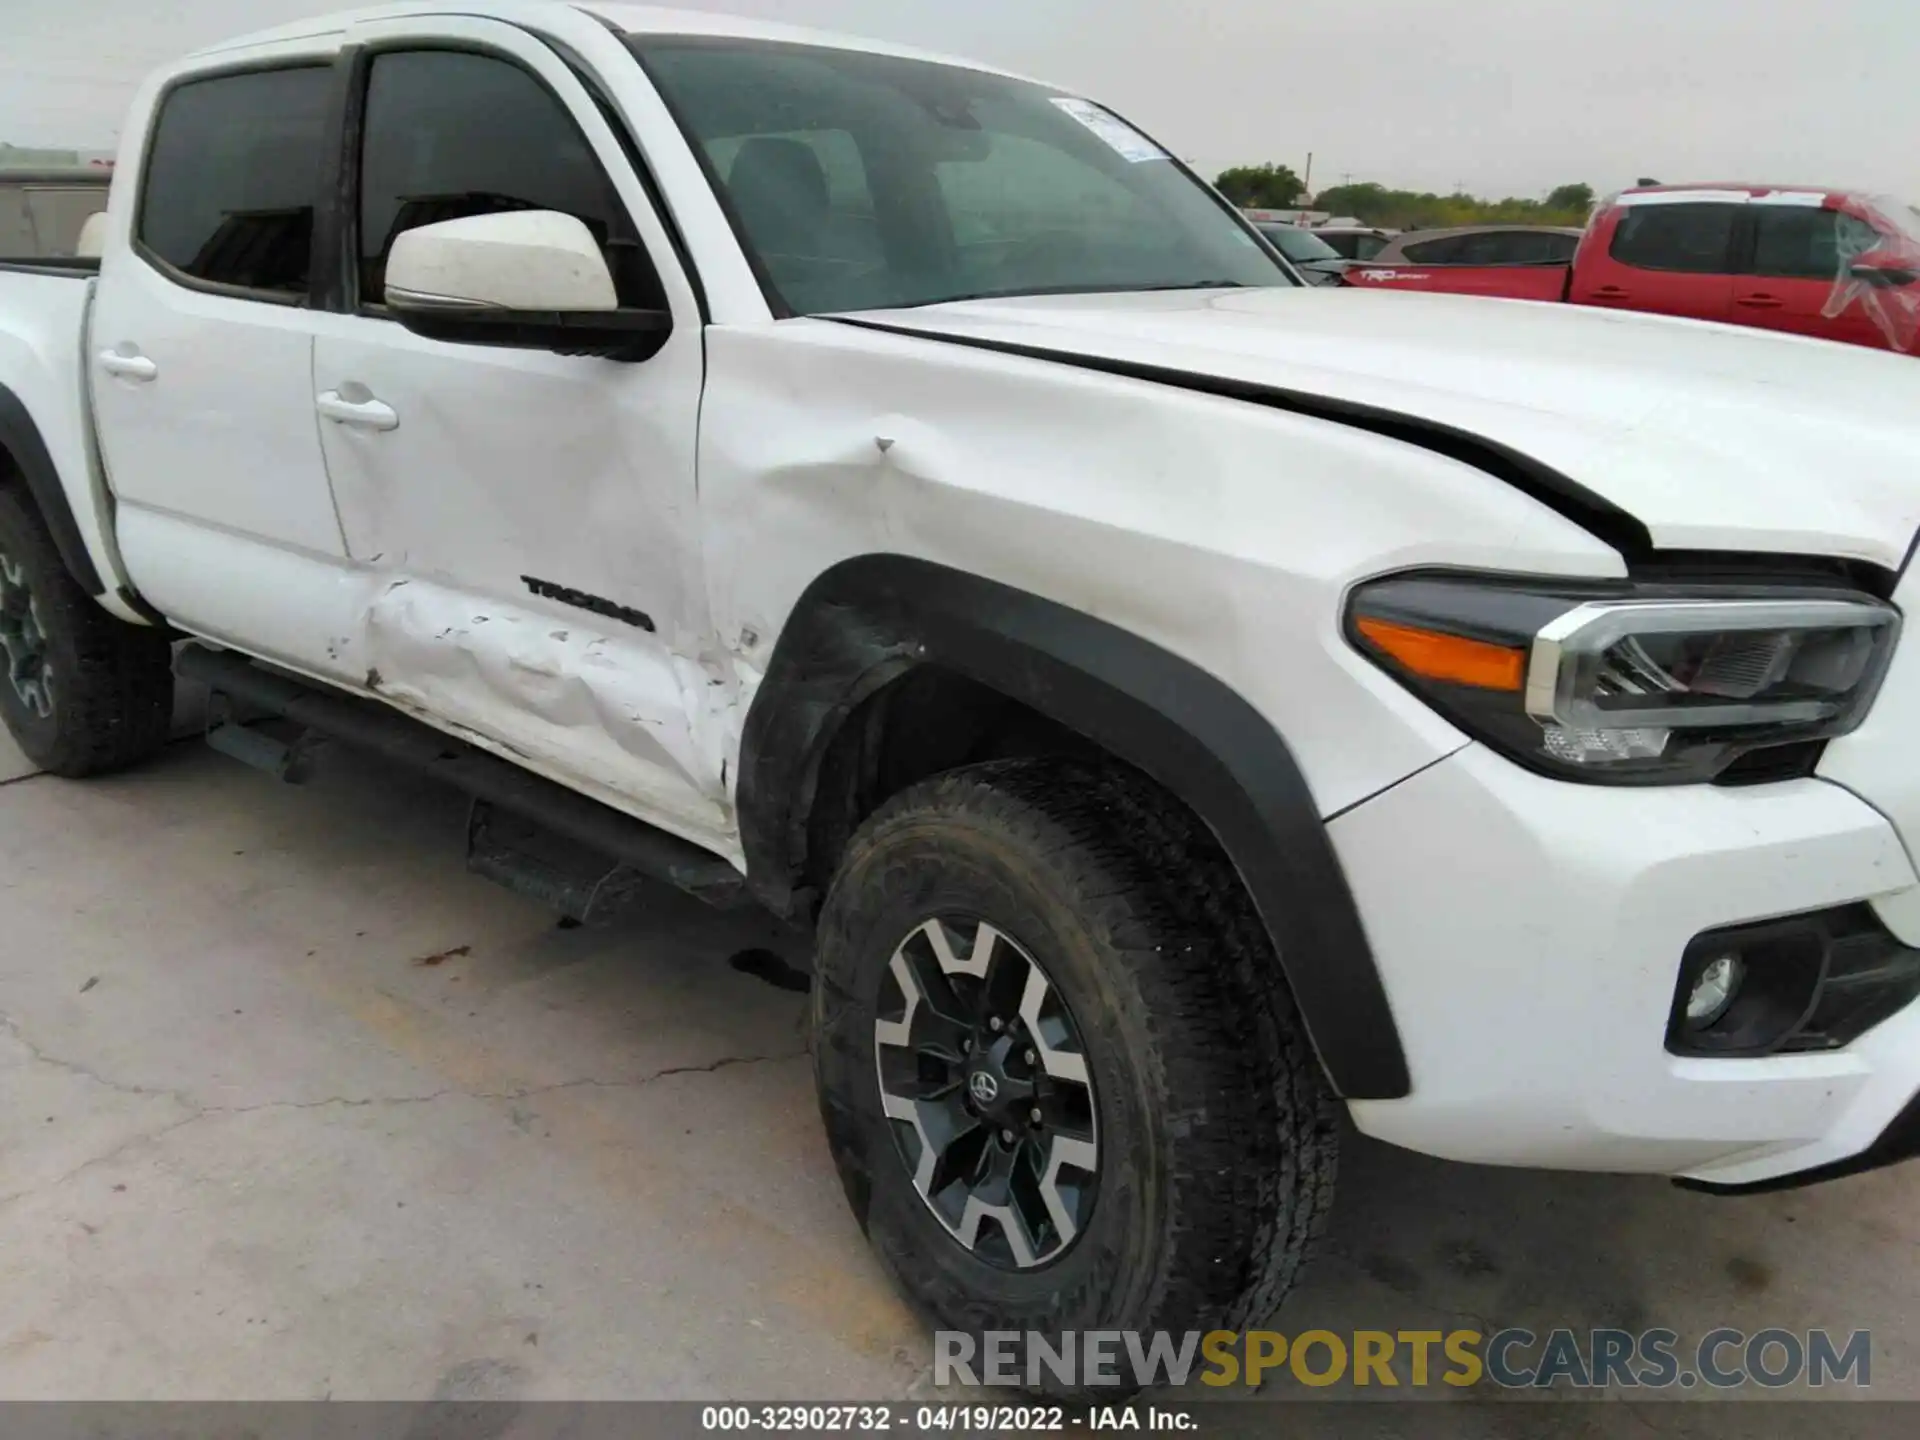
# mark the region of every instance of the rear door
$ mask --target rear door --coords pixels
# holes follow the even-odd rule
[[[137,192],[115,208],[90,331],[92,387],[103,459],[118,504],[116,526],[127,569],[145,598],[182,626],[307,669],[328,670],[329,610],[337,608],[343,549],[312,409],[312,255],[333,91],[331,47],[309,40],[203,75],[185,75],[159,93]]]
[[[1568,298],[1575,303],[1727,322],[1733,314],[1734,246],[1744,204],[1728,201],[1670,199],[1667,194],[1651,194],[1623,200],[1602,223],[1605,228],[1575,266]]]
[[[1737,278],[1733,301],[1737,319],[1744,323],[1822,338],[1886,349],[1886,341],[1864,305],[1852,302],[1831,319],[1823,313],[1841,284],[1842,259],[1872,249],[1883,238],[1870,223],[1841,211],[1814,195],[1812,204],[1755,202],[1751,207],[1752,239],[1745,272]]]

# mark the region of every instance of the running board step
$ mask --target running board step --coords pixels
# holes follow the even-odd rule
[[[237,712],[231,697],[216,691],[208,697],[205,738],[210,747],[289,784],[304,784],[311,774],[316,753],[326,742],[312,733],[270,718],[266,726]],[[282,738],[269,729],[295,729],[292,738]]]
[[[337,692],[263,667],[236,653],[188,643],[175,655],[176,674],[205,684],[213,694],[209,740],[216,748],[294,782],[303,779],[316,736],[374,753],[452,785],[477,801],[469,825],[469,865],[476,871],[546,901],[577,920],[605,918],[624,904],[639,877],[661,880],[716,906],[732,906],[749,901],[743,878],[731,865],[697,846],[559,785],[376,701]],[[286,743],[233,719],[236,701],[247,710],[291,721],[308,733]]]
[[[639,908],[654,883],[638,869],[521,814],[501,810],[488,801],[476,798],[470,811],[467,838],[467,869],[539,902],[579,924],[608,924]]]

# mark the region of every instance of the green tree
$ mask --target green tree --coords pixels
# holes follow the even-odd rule
[[[1216,179],[1216,187],[1233,203],[1244,208],[1277,209],[1293,208],[1299,203],[1306,187],[1300,177],[1287,166],[1269,163],[1261,166],[1240,166],[1223,171]]]
[[[1318,193],[1314,208],[1385,228],[1408,230],[1491,223],[1569,226],[1585,225],[1592,192],[1580,204],[1564,204],[1570,195],[1558,192],[1546,203],[1530,198],[1487,199],[1465,194],[1446,195],[1391,189],[1372,182],[1336,186]],[[1562,187],[1562,191],[1571,192],[1583,187]]]
[[[1557,186],[1549,195],[1545,203],[1549,209],[1587,211],[1593,205],[1595,197],[1593,187],[1585,182]]]

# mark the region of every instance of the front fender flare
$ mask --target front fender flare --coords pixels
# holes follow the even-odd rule
[[[907,556],[876,554],[843,561],[815,579],[792,610],[744,724],[737,802],[750,887],[775,910],[790,914],[806,860],[807,829],[820,763],[838,727],[865,698],[918,664],[941,664],[1066,725],[1146,773],[1181,798],[1207,824],[1237,868],[1272,938],[1299,1010],[1334,1087],[1347,1099],[1398,1099],[1411,1091],[1406,1059],[1355,903],[1301,769],[1280,734],[1234,690],[1196,666],[1150,641],[1065,605],[985,579]]]

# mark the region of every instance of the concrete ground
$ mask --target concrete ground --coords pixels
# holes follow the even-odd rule
[[[886,1287],[845,1208],[816,1120],[804,1034],[805,995],[729,965],[739,951],[769,946],[801,961],[793,941],[759,916],[721,915],[664,891],[643,920],[615,931],[574,929],[462,870],[463,802],[406,775],[343,759],[290,788],[186,741],[138,772],[83,784],[30,775],[10,750],[0,764],[0,1398],[878,1398],[928,1395],[929,1338]],[[1920,1166],[1777,1196],[1730,1201],[1682,1193],[1657,1180],[1490,1171],[1438,1163],[1352,1137],[1329,1243],[1274,1325],[1282,1330],[1628,1326],[1872,1329],[1874,1395],[1920,1397],[1914,1318],[1920,1306]]]

